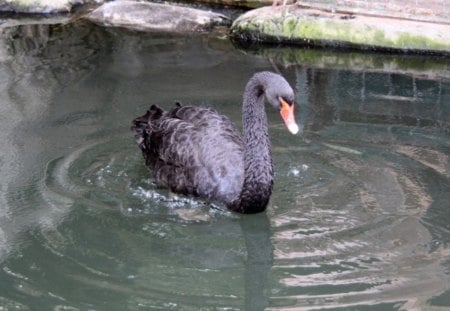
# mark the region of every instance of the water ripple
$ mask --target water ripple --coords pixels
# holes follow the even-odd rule
[[[137,149],[127,135],[90,142],[48,163],[40,194],[48,206],[64,216],[33,233],[31,238],[43,247],[41,257],[24,266],[34,267],[25,272],[8,265],[3,270],[19,292],[32,297],[45,296],[61,308],[81,308],[77,303],[86,291],[98,293],[98,303],[107,299],[109,307],[117,304],[121,297],[128,297],[125,305],[131,308],[149,308],[195,310],[202,309],[242,310],[244,304],[248,310],[262,309],[274,310],[356,309],[371,306],[382,309],[418,310],[437,293],[445,291],[449,280],[443,264],[450,253],[437,235],[450,230],[444,226],[437,233],[429,230],[429,223],[434,223],[433,208],[444,201],[428,188],[437,179],[447,180],[446,155],[440,151],[407,146],[387,148],[370,145],[349,146],[333,142],[307,142],[301,148],[277,147],[274,152],[277,174],[273,197],[266,215],[239,216],[217,207],[213,208],[199,200],[171,194],[166,190],[155,187]],[[52,282],[43,290],[36,288],[31,280],[37,272],[50,274]],[[74,294],[54,286],[63,281],[71,287],[85,289]],[[50,267],[46,261],[62,263]]]
[[[359,146],[357,151],[353,147],[341,146],[334,143],[325,143],[311,147],[302,153],[303,165],[309,167],[309,172],[303,171],[299,188],[289,187],[295,191],[295,208],[276,205],[271,215],[273,230],[272,241],[274,248],[274,277],[281,286],[272,297],[272,310],[309,310],[335,308],[345,309],[386,304],[386,309],[417,310],[437,293],[445,291],[449,280],[442,265],[448,257],[448,251],[445,247],[432,251],[433,235],[423,224],[423,218],[438,201],[428,187],[437,178],[447,177],[448,157],[439,151],[408,146],[399,146],[387,152],[385,148]],[[299,176],[288,173],[280,188],[288,187]],[[285,193],[275,192],[274,202],[281,201]],[[309,182],[310,177],[318,182]]]

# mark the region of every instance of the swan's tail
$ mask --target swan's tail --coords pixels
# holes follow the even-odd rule
[[[143,115],[133,120],[131,129],[134,133],[135,138],[137,143],[139,147],[144,153],[148,148],[149,138],[151,134],[152,130],[152,125],[156,120],[160,119],[164,112],[162,109],[155,105],[152,105],[147,112]]]

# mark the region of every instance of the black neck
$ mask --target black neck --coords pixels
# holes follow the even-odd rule
[[[268,129],[267,117],[264,108],[264,94],[263,87],[260,82],[255,79],[251,79],[247,85],[244,93],[243,116],[244,160],[244,181],[242,191],[240,196],[239,211],[243,213],[257,213],[265,210],[272,191],[273,179],[273,170]]]

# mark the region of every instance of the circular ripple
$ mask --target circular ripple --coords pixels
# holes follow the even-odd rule
[[[4,269],[17,291],[28,297],[47,297],[45,308],[87,308],[91,306],[103,306],[108,309],[127,308],[194,310],[202,309],[253,310],[309,310],[325,308],[354,309],[376,307],[382,309],[420,309],[429,299],[446,290],[448,281],[443,262],[448,256],[444,236],[448,236],[447,224],[438,221],[444,217],[441,208],[447,203],[439,189],[448,189],[448,156],[442,150],[411,146],[321,141],[274,142],[273,152],[276,175],[274,192],[267,213],[256,215],[238,215],[208,206],[199,200],[169,194],[166,190],[156,188],[137,148],[127,135],[90,142],[66,155],[49,162],[40,191],[42,198],[57,217],[25,239],[33,246],[24,250],[21,258]]]
[[[448,250],[434,245],[437,237],[424,223],[434,211],[444,207],[445,202],[439,193],[432,193],[438,180],[442,181],[441,189],[448,189],[448,156],[441,151],[401,145],[392,147],[358,143],[356,146],[324,142],[311,143],[301,154],[303,172],[298,168],[288,170],[292,159],[286,160],[282,169],[288,172],[286,180],[279,180],[273,199],[274,206],[270,214],[273,229],[274,265],[273,278],[280,287],[272,291],[271,301],[274,308],[305,310],[328,308],[353,308],[378,305],[384,309],[401,308],[408,309],[419,308],[436,294],[445,292],[448,279],[443,265],[448,255]],[[290,197],[286,204],[280,204],[286,197]]]
[[[208,305],[208,299],[211,306],[238,307],[241,299],[239,291],[228,285],[242,273],[241,263],[245,258],[245,247],[240,239],[239,217],[219,208],[212,208],[198,200],[174,195],[163,189],[157,189],[150,178],[150,174],[145,167],[139,150],[127,136],[95,141],[85,145],[65,156],[48,162],[42,195],[50,205],[67,210],[64,220],[50,230],[38,231],[34,237],[44,247],[48,261],[62,261],[62,266],[51,268],[52,274],[58,281],[76,287],[84,288],[83,293],[101,292],[94,300],[94,305],[108,300],[107,306],[125,305],[121,299],[130,299],[124,303],[130,307],[195,310]],[[67,300],[82,301],[81,293],[63,292],[57,288],[48,288],[49,293]],[[41,270],[49,271],[43,263],[37,263]],[[227,277],[223,276],[223,270],[227,270]]]

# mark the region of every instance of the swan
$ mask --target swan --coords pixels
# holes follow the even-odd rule
[[[265,210],[272,192],[273,182],[273,168],[266,113],[264,107],[265,98],[275,109],[279,110],[288,129],[293,135],[300,131],[294,116],[294,93],[288,82],[279,74],[266,71],[255,73],[249,80],[244,90],[242,111],[243,123],[243,138],[230,119],[211,108],[186,106],[177,103],[170,111],[165,111],[153,104],[144,115],[134,119],[132,127],[137,143],[143,154],[146,165],[153,173],[157,186],[167,188],[176,193],[200,197],[209,201],[223,204],[233,211],[241,213],[257,213]]]

